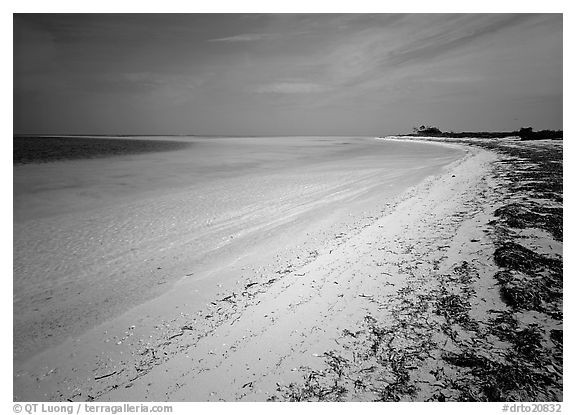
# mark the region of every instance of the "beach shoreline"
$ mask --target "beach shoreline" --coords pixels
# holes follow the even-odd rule
[[[376,199],[372,194],[354,199],[348,208],[326,214],[319,211],[293,223],[287,221],[273,239],[266,239],[271,233],[264,228],[260,242],[254,238],[252,248],[227,263],[179,280],[167,293],[93,329],[19,363],[15,370],[15,400],[176,401],[244,400],[463,400],[463,386],[453,382],[465,377],[469,366],[458,365],[458,359],[470,352],[466,342],[481,342],[490,357],[515,347],[514,339],[488,338],[481,328],[495,326],[492,310],[508,316],[495,275],[499,269],[492,258],[499,238],[492,222],[494,210],[504,205],[506,191],[494,168],[507,158],[499,152],[455,143],[468,154],[390,199]],[[477,384],[476,400],[496,398],[523,400],[561,400],[561,389],[551,388],[548,395],[517,396],[510,393],[490,396]],[[519,332],[536,321],[546,325],[546,339],[562,326],[533,313],[529,322],[517,319]],[[450,360],[450,372],[440,374],[440,369]],[[189,304],[203,305],[190,314]],[[551,371],[561,371],[554,360]],[[542,348],[555,348],[546,341]],[[290,251],[282,251],[289,241]],[[552,249],[556,255],[561,243]]]
[[[420,146],[379,143],[372,139],[294,138],[290,140],[230,138],[224,141],[199,140],[191,147],[178,152],[93,160],[41,164],[15,167],[15,188],[14,259],[14,317],[15,361],[21,361],[49,346],[54,346],[165,292],[180,280],[196,281],[244,255],[252,246],[266,244],[275,237],[279,240],[278,249],[296,249],[295,239],[307,240],[309,230],[317,228],[316,241],[329,238],[334,226],[343,229],[360,214],[356,211],[366,206],[371,210],[374,200],[387,200],[461,155],[457,150],[431,149],[429,145]],[[265,249],[259,254],[272,260],[273,252]]]

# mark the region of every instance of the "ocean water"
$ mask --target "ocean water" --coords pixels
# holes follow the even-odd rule
[[[346,207],[353,214],[353,206],[360,200],[388,200],[464,155],[459,149],[434,144],[377,140],[359,137],[279,137],[245,138],[169,137],[182,145],[178,150],[116,155],[109,157],[14,165],[14,348],[24,356],[93,326],[159,294],[185,274],[222,262],[224,257],[239,256],[250,244],[263,243],[276,232],[286,232],[290,223],[297,223],[303,218],[321,218]],[[139,141],[158,142],[158,137],[139,137]]]
[[[166,151],[173,151],[186,147],[190,143],[166,140],[148,140],[113,138],[97,137],[45,136],[22,137],[14,137],[13,144],[13,164],[37,163],[81,159],[87,159],[153,152]]]
[[[372,138],[311,137],[237,138],[170,137],[151,137],[143,136],[136,139],[112,138],[83,138],[81,143],[56,155],[62,145],[62,140],[58,139],[47,145],[32,145],[43,147],[47,155],[20,155],[21,159],[38,159],[29,164],[14,163],[14,216],[16,222],[76,212],[83,212],[187,188],[194,191],[200,186],[203,192],[210,192],[205,183],[223,184],[226,179],[246,179],[246,185],[253,184],[261,196],[266,193],[266,182],[274,182],[273,188],[282,183],[282,174],[303,173],[317,171],[324,176],[319,180],[331,180],[326,174],[336,177],[372,168],[387,171],[423,167],[459,152],[435,145],[377,141]],[[305,180],[313,182],[316,176],[307,176]],[[228,194],[229,189],[222,189],[221,196]],[[76,158],[82,152],[86,159]],[[113,142],[109,150],[101,150]],[[289,184],[291,179],[286,176],[285,183]],[[15,144],[15,152],[22,153]]]

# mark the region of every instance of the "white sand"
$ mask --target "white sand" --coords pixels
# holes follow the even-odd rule
[[[123,400],[159,400],[264,399],[274,392],[276,382],[287,382],[295,367],[314,364],[315,356],[330,348],[340,329],[357,324],[368,310],[361,293],[387,295],[390,286],[407,283],[394,265],[398,246],[427,242],[421,237],[442,238],[448,246],[454,237],[449,226],[441,236],[434,230],[439,220],[461,207],[462,197],[472,197],[494,155],[478,151],[464,162],[458,160],[464,152],[453,147],[412,143],[385,143],[362,139],[299,139],[287,145],[258,139],[198,140],[198,146],[179,152],[15,168],[15,188],[28,190],[15,196],[15,398],[26,400],[76,399]],[[459,164],[441,178],[422,180],[451,163]],[[57,185],[48,190],[39,190],[45,177],[57,178]],[[380,251],[383,246],[396,254]]]

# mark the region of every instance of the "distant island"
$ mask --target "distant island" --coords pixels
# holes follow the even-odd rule
[[[400,136],[418,136],[435,137],[458,138],[493,138],[518,137],[523,141],[530,140],[537,140],[550,139],[559,140],[563,139],[563,130],[546,130],[534,131],[532,127],[527,127],[521,128],[517,131],[499,132],[442,132],[439,128],[432,126],[423,126],[413,128],[413,132],[409,134],[403,134]]]

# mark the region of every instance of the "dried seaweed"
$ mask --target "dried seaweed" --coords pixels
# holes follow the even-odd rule
[[[539,228],[548,231],[557,240],[562,240],[563,236],[563,209],[554,207],[546,207],[535,204],[528,206],[517,203],[510,203],[495,210],[494,216],[500,218],[508,227],[521,229],[528,228]]]
[[[552,258],[548,258],[518,244],[513,242],[505,242],[495,250],[494,255],[495,262],[499,267],[523,272],[534,275],[536,272],[548,271],[556,275],[561,275],[562,271],[562,261]]]

